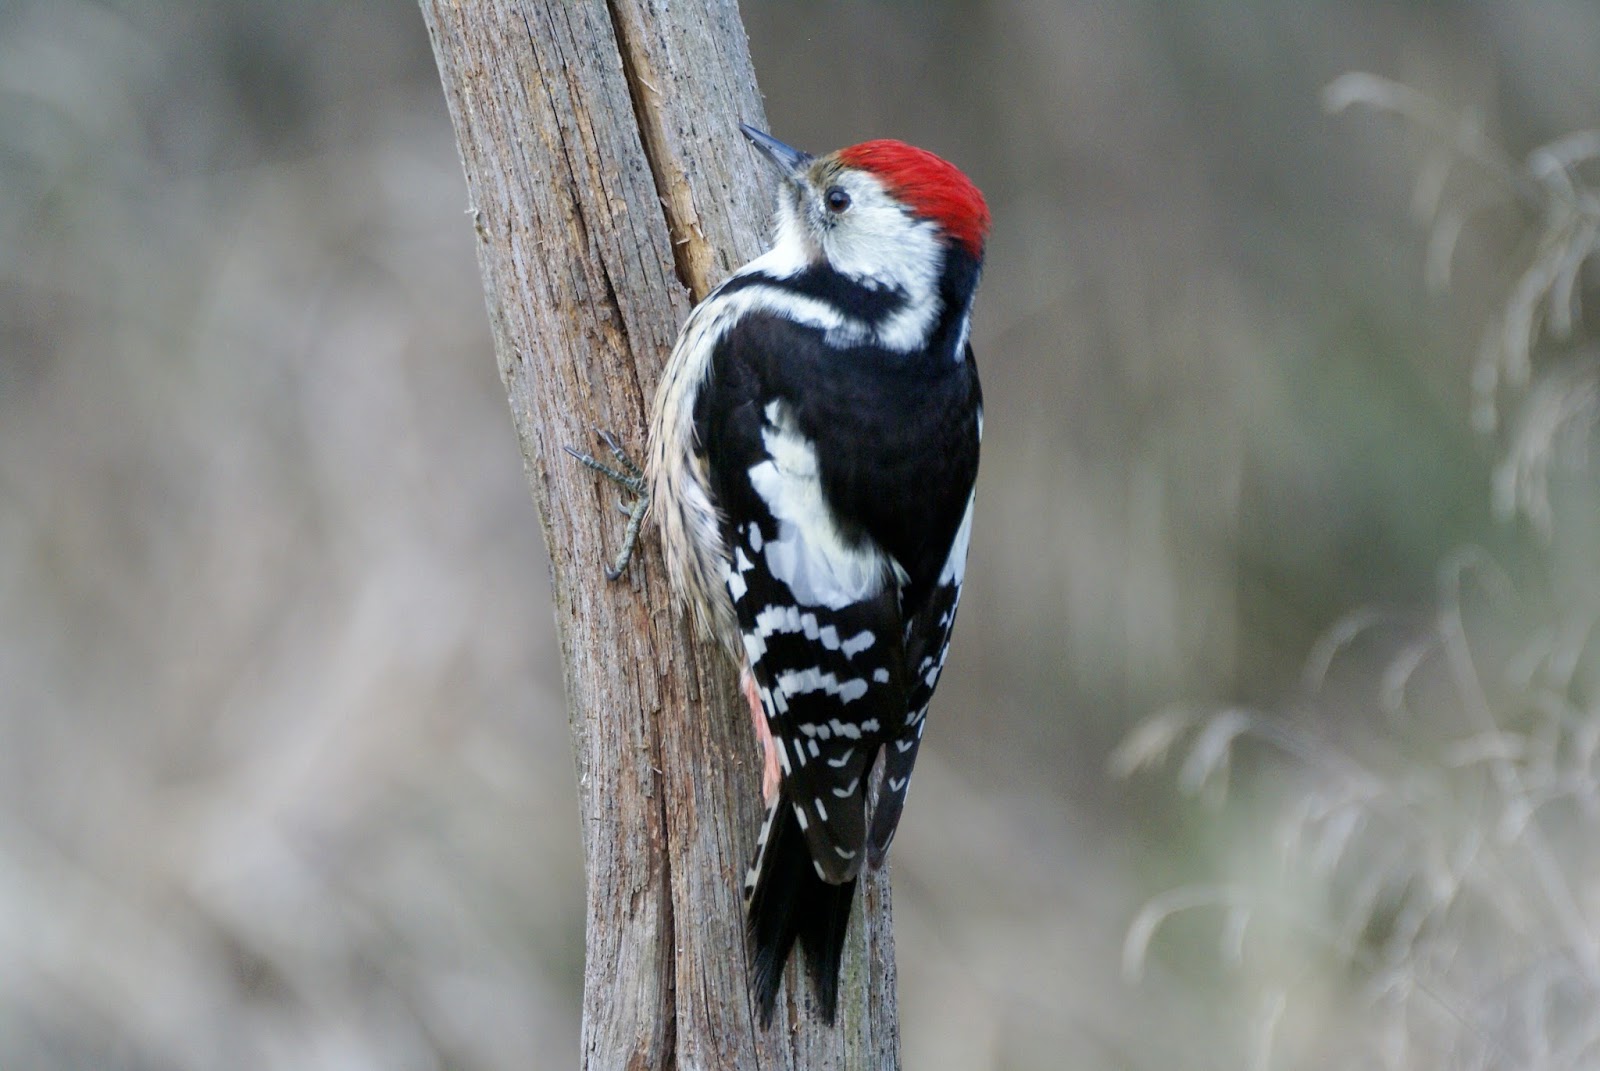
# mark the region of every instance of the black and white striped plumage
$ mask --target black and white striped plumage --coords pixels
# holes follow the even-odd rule
[[[896,829],[931,697],[944,662],[966,560],[982,421],[980,389],[967,334],[989,218],[981,196],[957,169],[932,155],[897,142],[868,142],[815,160],[746,127],[751,139],[785,172],[774,247],[727,279],[694,311],[682,330],[655,400],[647,475],[673,586],[750,671],[781,770],[781,787],[771,804],[747,887],[757,998],[764,1021],[771,1018],[785,962],[796,939],[803,947],[826,1018],[835,1016],[839,962],[857,876],[864,864],[880,865]],[[881,782],[869,815],[869,784],[881,754]]]

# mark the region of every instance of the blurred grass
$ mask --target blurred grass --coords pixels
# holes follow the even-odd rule
[[[1412,199],[1413,214],[1428,234],[1430,286],[1450,290],[1460,236],[1477,227],[1485,206],[1522,212],[1524,233],[1505,261],[1501,294],[1479,313],[1482,334],[1471,371],[1472,420],[1499,454],[1490,499],[1505,536],[1501,553],[1466,545],[1441,558],[1427,613],[1364,606],[1327,631],[1309,653],[1297,699],[1266,714],[1233,706],[1208,712],[1172,707],[1135,728],[1113,757],[1113,770],[1126,776],[1179,752],[1178,785],[1214,805],[1243,787],[1245,801],[1195,827],[1225,838],[1213,848],[1219,877],[1183,882],[1151,898],[1127,932],[1123,972],[1140,978],[1157,942],[1184,963],[1195,962],[1196,933],[1211,929],[1220,942],[1216,957],[1251,1025],[1251,1067],[1585,1067],[1600,1055],[1600,934],[1592,896],[1600,866],[1591,850],[1600,816],[1600,602],[1595,582],[1597,421],[1600,417],[1600,350],[1585,320],[1600,247],[1600,132],[1577,130],[1514,159],[1485,135],[1475,114],[1453,112],[1410,87],[1361,72],[1331,82],[1322,96],[1331,113],[1361,107],[1406,120],[1419,142],[1433,143]]]
[[[277,5],[16,0],[0,6],[0,1067],[557,1067],[575,1058],[583,925],[577,820],[542,551],[486,332],[457,160],[421,23],[411,5],[364,0]],[[1197,812],[1158,779],[1110,780],[1107,756],[1138,718],[1169,703],[1283,705],[1317,640],[1348,611],[1374,605],[1413,625],[1433,614],[1436,566],[1458,545],[1481,544],[1515,568],[1554,549],[1547,598],[1592,587],[1592,548],[1575,522],[1544,545],[1492,515],[1492,479],[1504,442],[1471,432],[1473,353],[1522,235],[1516,211],[1490,215],[1464,237],[1447,297],[1423,286],[1424,236],[1403,214],[1427,148],[1396,122],[1321,113],[1319,89],[1346,69],[1378,70],[1467,109],[1515,156],[1594,119],[1600,11],[1587,2],[1060,5],[1033,0],[924,5],[830,0],[744,5],[774,130],[813,150],[893,134],[959,161],[987,191],[997,222],[975,330],[989,417],[970,592],[894,865],[907,1067],[985,1068],[1241,1066],[1255,1044],[1253,979],[1218,967],[1207,927],[1157,952],[1138,987],[1120,982],[1121,935],[1148,895],[1218,874],[1250,875],[1283,796],[1275,763],[1248,750],[1237,759],[1230,808]],[[1399,626],[1342,660],[1315,716],[1330,738],[1382,748],[1361,692],[1411,634]],[[1559,469],[1554,494],[1588,494],[1593,477]]]

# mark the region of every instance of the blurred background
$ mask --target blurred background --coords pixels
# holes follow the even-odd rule
[[[905,1063],[912,1069],[1600,1065],[1600,859],[1595,832],[1597,521],[1587,425],[1595,415],[1593,321],[1558,312],[1588,288],[1582,141],[1550,167],[1529,152],[1600,122],[1600,8],[1592,0],[1063,4],[1044,1],[748,0],[743,10],[774,132],[813,151],[893,135],[948,155],[986,190],[996,221],[975,332],[989,419],[963,619],[893,860]],[[420,14],[403,0],[0,0],[0,1068],[479,1069],[575,1065],[584,913],[577,805],[540,534],[492,355],[458,160]],[[1439,103],[1436,129],[1393,86],[1343,83],[1358,106],[1330,115],[1323,88],[1349,69],[1396,79]]]

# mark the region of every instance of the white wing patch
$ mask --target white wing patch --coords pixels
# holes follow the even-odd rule
[[[969,496],[965,512],[954,538],[949,554],[938,578],[939,585],[953,584],[959,587],[963,583],[965,565],[970,542],[975,496]]]
[[[884,588],[889,567],[884,555],[871,545],[852,545],[843,540],[822,493],[814,445],[799,432],[780,402],[768,405],[768,419],[777,418],[762,433],[770,458],[751,467],[748,478],[778,525],[777,537],[766,542],[762,552],[769,573],[788,586],[799,604],[837,610],[878,595]]]
[[[724,575],[729,592],[736,602],[742,599],[748,590],[748,586],[743,574],[753,568],[753,564],[745,553],[743,547],[735,547],[733,561],[725,568]]]
[[[816,666],[803,670],[791,670],[781,673],[776,680],[773,695],[777,712],[782,714],[787,712],[789,698],[818,691],[837,697],[841,703],[849,703],[859,699],[868,692],[868,683],[861,679],[851,679],[840,681],[835,674],[822,672]],[[808,726],[800,726],[804,731]]]
[[[836,738],[841,739],[860,740],[865,733],[869,735],[881,731],[881,723],[875,718],[862,720],[859,725],[831,718],[827,723],[800,723],[795,727],[807,740],[815,739],[825,741]],[[828,760],[829,764],[841,768],[853,749],[847,749],[844,761],[836,763],[832,759]],[[854,681],[846,684],[859,684],[864,682]]]
[[[871,630],[863,630],[849,639],[841,639],[834,625],[821,625],[815,613],[805,611],[796,606],[770,605],[756,614],[754,631],[744,634],[745,649],[752,664],[759,662],[766,652],[766,640],[776,634],[800,634],[818,643],[826,650],[840,650],[848,659],[875,644],[876,638]]]

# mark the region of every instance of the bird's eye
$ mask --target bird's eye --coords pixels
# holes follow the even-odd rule
[[[829,188],[824,195],[828,208],[836,214],[845,212],[851,205],[851,197],[842,187],[835,186]]]

